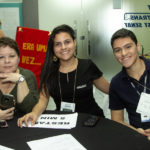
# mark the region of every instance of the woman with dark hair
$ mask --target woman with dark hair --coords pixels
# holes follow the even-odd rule
[[[32,111],[33,106],[37,103],[38,99],[38,93],[36,79],[34,75],[31,71],[18,67],[19,62],[20,58],[20,52],[18,47],[16,41],[10,38],[6,37],[2,37],[1,39],[0,37],[0,120],[8,120],[13,118],[14,114],[14,110],[17,112],[24,113],[24,114]],[[9,106],[9,101],[12,96],[12,101],[14,101],[14,107],[13,104]]]
[[[63,111],[76,112],[87,113],[95,115],[104,117],[103,111],[98,105],[95,101],[93,94],[93,85],[103,92],[108,94],[109,90],[109,84],[102,75],[102,73],[92,61],[88,59],[80,59],[75,56],[76,52],[76,43],[74,30],[70,26],[66,25],[60,25],[53,30],[49,38],[47,51],[45,61],[42,69],[40,85],[40,98],[38,103],[33,109],[31,113],[27,114],[18,120],[18,126],[22,127],[22,122],[25,122],[26,126],[29,119],[31,119],[33,125],[40,114],[46,109],[50,96],[52,96],[56,105],[57,110]]]

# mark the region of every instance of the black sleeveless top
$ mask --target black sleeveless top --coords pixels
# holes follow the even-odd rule
[[[75,95],[74,104],[75,102],[76,106],[75,111],[78,112],[83,113],[87,113],[104,117],[103,111],[98,105],[95,101],[93,94],[93,82],[96,78],[97,79],[102,76],[103,73],[98,69],[98,68],[91,60],[87,59],[78,59],[78,63],[76,80]],[[58,91],[58,92],[54,94],[50,93],[53,98],[56,105],[57,110],[60,110],[61,98],[62,96],[62,101],[67,102],[73,102],[74,85],[76,70],[73,71],[68,73],[68,75],[65,73],[61,73],[60,71],[60,81],[61,91],[61,95],[60,97],[59,79],[58,80],[56,84]]]

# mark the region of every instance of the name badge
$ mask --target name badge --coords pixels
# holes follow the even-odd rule
[[[141,114],[141,121],[144,122],[150,122],[150,116],[144,115]]]
[[[72,103],[64,102],[62,100],[61,105],[60,111],[73,112],[75,112],[75,103]]]
[[[142,91],[140,98],[136,111],[136,112],[141,114],[145,116],[150,116],[150,94],[144,93]]]

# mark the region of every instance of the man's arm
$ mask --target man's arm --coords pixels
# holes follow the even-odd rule
[[[124,110],[122,109],[120,110],[111,110],[111,118],[112,120],[120,123],[138,132],[145,135],[145,133],[143,129],[141,128],[136,128],[124,122]]]

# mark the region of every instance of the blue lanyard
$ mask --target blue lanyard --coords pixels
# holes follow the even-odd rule
[[[146,93],[146,86],[147,78],[147,74],[145,77],[144,83],[144,87],[143,85],[144,89],[143,92]],[[134,88],[139,96],[141,95],[139,91],[138,91],[133,83],[134,82],[130,82],[132,87]]]

